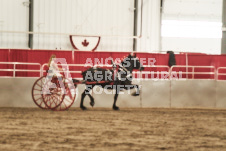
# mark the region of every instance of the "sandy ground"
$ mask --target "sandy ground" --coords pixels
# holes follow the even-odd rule
[[[138,108],[134,109],[123,108],[119,111],[114,111],[110,109],[102,108],[90,108],[86,111],[82,111],[78,108],[73,108],[68,111],[60,112],[56,112],[34,108],[0,108],[0,151],[17,150],[41,150],[45,151],[50,150],[100,150],[171,150],[179,151],[183,150],[192,151],[222,151],[226,150],[226,110],[191,109],[152,109],[142,109]]]

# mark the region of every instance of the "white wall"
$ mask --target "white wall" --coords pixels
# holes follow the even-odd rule
[[[110,38],[102,37],[99,46],[96,50],[103,51],[133,51],[133,39],[125,38],[121,36],[133,36],[134,24],[134,0],[34,0],[34,32],[66,33],[71,34],[98,35],[103,35],[120,36]],[[161,50],[165,51],[170,50],[178,51],[195,52],[220,53],[221,35],[214,36],[211,38],[213,32],[209,30],[214,28],[221,34],[221,25],[203,26],[202,31],[197,29],[195,26],[190,26],[188,30],[208,33],[207,37],[195,37],[177,36],[177,33],[181,33],[188,28],[180,23],[185,21],[221,23],[222,9],[222,0],[165,0],[163,12],[163,22],[169,20],[179,21],[178,26],[170,26],[167,24],[162,24],[163,30],[172,32],[167,35],[163,33],[162,42],[160,35],[160,0],[143,0],[142,23],[141,22],[141,4],[142,0],[139,0],[138,17],[138,35],[142,36],[138,41],[137,50],[143,52],[155,52]],[[9,31],[28,31],[29,19],[27,0],[0,0],[0,30]],[[68,35],[53,35],[35,34],[34,39],[34,49],[53,49],[72,50]],[[4,33],[0,32],[0,48],[28,48],[28,34],[8,33]],[[171,31],[176,28],[179,27],[175,34]]]
[[[134,0],[34,0],[34,32],[55,33],[60,33],[84,35],[100,35],[117,36],[115,37],[102,37],[99,46],[96,50],[105,51],[133,51],[133,39],[129,38],[123,38],[123,36],[129,37],[133,36],[134,30]],[[143,13],[142,32],[140,31],[141,27],[141,0],[139,0],[138,17],[138,35],[142,35],[142,38],[138,40],[137,50],[149,52],[159,50],[160,40],[159,34],[160,30],[160,12],[159,8],[160,4],[160,0],[143,0]],[[29,21],[28,17],[29,9],[27,4],[24,4],[30,0],[0,0],[0,30],[9,31],[28,31]],[[35,34],[33,39],[34,43],[34,49],[53,49],[72,50],[68,35]],[[5,48],[28,48],[28,34],[18,34],[0,33],[0,47]]]
[[[35,14],[34,17],[34,31],[37,32],[67,33],[69,34],[84,35],[113,35],[133,36],[133,19],[134,13],[129,9],[134,7],[134,0],[35,0],[34,9]],[[57,36],[36,35],[34,40],[35,40],[34,48],[55,49],[72,49],[69,39],[69,36]],[[98,49],[103,50],[111,50],[120,51],[124,50],[131,51],[132,49],[132,40],[123,40],[119,38],[106,38],[102,37],[99,45]]]
[[[221,50],[221,38],[222,34],[221,30],[222,8],[222,0],[165,0],[164,3],[162,19],[163,19],[162,26],[162,51],[172,50],[182,52],[197,52],[213,54],[220,54]],[[172,24],[173,20],[176,23]]]
[[[140,21],[141,19],[141,11],[139,11],[138,16],[138,31],[139,35],[141,34],[142,36],[140,40],[138,40],[138,43],[137,50],[143,52],[158,52],[160,49],[161,42],[160,39],[161,39],[160,34],[161,25],[160,6],[160,0],[143,0],[143,4],[142,21],[142,26]],[[139,3],[139,7],[140,9],[141,5],[142,0],[140,0]]]
[[[29,19],[29,9],[27,3],[30,0],[0,0],[0,30],[9,31],[28,31],[29,27],[28,25]],[[0,48],[28,48],[28,36],[27,34],[9,33],[1,33],[0,31]]]
[[[210,54],[219,54],[221,49],[221,39],[219,38],[185,38],[179,37],[181,38],[175,37],[163,37],[162,40],[162,48],[164,51],[171,50],[179,52],[198,52]]]

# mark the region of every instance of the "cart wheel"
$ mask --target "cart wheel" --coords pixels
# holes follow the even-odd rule
[[[67,110],[71,107],[74,102],[76,97],[78,93],[77,91],[78,91],[72,80],[68,79],[65,79],[64,84],[66,92],[66,93],[61,104],[57,108],[53,109],[57,111],[62,111]]]
[[[41,77],[35,81],[34,85],[33,83],[32,92],[32,97],[35,104],[42,109],[48,109],[43,100],[42,93],[42,89],[45,82],[46,77],[44,76]]]
[[[43,88],[43,92],[42,96],[45,104],[48,108],[53,110],[57,108],[59,106],[60,106],[64,99],[65,95],[65,89],[60,87],[64,85],[65,84],[61,81],[64,81],[64,79],[60,80],[57,80],[57,81],[53,83],[54,82],[51,82],[55,80],[51,80],[46,78],[46,80]]]

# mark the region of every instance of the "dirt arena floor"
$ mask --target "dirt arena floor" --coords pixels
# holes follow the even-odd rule
[[[145,109],[137,108],[135,109],[123,108],[119,111],[114,111],[110,109],[102,108],[90,108],[86,111],[82,111],[78,108],[73,108],[68,111],[60,112],[56,112],[34,108],[0,108],[0,151],[31,150],[60,150],[64,151],[71,150],[75,151],[80,150],[128,150],[168,150],[180,151],[184,150],[191,151],[222,151],[226,150],[226,110],[191,109],[153,109],[155,108]]]

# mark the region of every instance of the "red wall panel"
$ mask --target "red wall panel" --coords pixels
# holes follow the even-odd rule
[[[126,57],[130,52],[96,52],[76,51],[72,52],[72,51],[47,50],[35,50],[13,49],[0,49],[0,62],[21,62],[34,63],[38,63],[42,64],[47,63],[51,55],[54,54],[59,58],[65,58],[68,64],[85,64],[88,57],[94,62],[94,58],[96,58],[100,61],[105,61],[105,58],[112,57],[113,59]],[[186,53],[179,54],[175,54],[176,62],[177,65],[186,65],[186,57],[188,65],[201,66],[215,66],[216,68],[221,67],[226,67],[226,55],[211,55],[191,53]],[[142,63],[146,66],[148,63],[148,58],[154,58],[156,62],[155,61],[154,65],[168,65],[169,55],[167,54],[145,53],[136,53],[138,58],[144,58],[146,62]],[[10,69],[9,65],[0,65],[0,69]],[[18,76],[31,76],[26,73],[18,73]],[[83,70],[85,67],[71,67],[71,69],[79,69]],[[22,69],[26,69],[29,67],[21,65],[17,68]],[[162,69],[152,68],[153,71],[165,71]],[[197,75],[196,78],[203,78],[207,76]],[[208,72],[211,69],[201,69]],[[4,73],[0,73],[1,76]],[[8,75],[5,72],[4,75]]]

